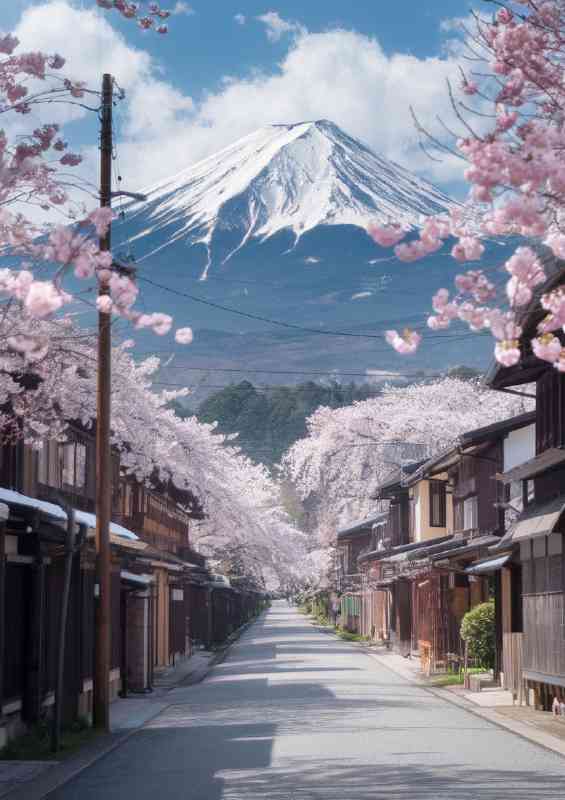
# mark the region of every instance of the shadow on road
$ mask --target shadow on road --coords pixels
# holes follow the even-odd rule
[[[319,634],[297,613],[279,605],[242,637],[225,661],[200,685],[169,692],[170,707],[130,740],[51,796],[50,800],[293,800],[544,800],[561,800],[565,795],[564,761],[399,678],[352,646],[339,644]]]

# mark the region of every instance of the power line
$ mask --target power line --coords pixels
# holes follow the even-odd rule
[[[404,373],[391,371],[375,370],[374,374],[366,372],[343,372],[336,368],[325,370],[312,370],[308,371],[300,370],[285,370],[254,368],[232,368],[210,367],[186,366],[166,366],[162,369],[181,371],[191,371],[225,373],[254,373],[278,375],[302,375],[306,376],[311,375],[331,377],[333,372],[335,377],[364,377],[368,379],[382,377],[417,377],[423,375],[423,371],[411,373]]]
[[[243,311],[195,296],[186,292],[166,286],[150,279],[138,276],[138,279],[168,293],[235,315],[276,326],[311,334],[328,336],[366,339],[382,341],[383,333],[376,334],[362,333],[357,333],[349,331],[338,331],[330,329],[317,329],[277,320]],[[451,335],[440,334],[435,336],[428,336],[426,340],[454,341],[464,338],[475,337],[483,335],[479,333],[468,333]],[[419,328],[414,330],[424,330],[428,327],[423,325]]]
[[[343,331],[323,330],[314,328],[310,328],[293,324],[246,312],[201,298],[180,290],[171,288],[147,278],[138,276],[138,279],[153,286],[171,294],[188,299],[194,302],[198,303],[242,317],[289,329],[320,335],[324,335],[344,337],[376,339],[382,339],[382,334],[365,334]]]

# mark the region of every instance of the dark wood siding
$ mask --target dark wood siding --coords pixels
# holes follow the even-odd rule
[[[565,446],[565,375],[554,369],[548,368],[540,378],[537,383],[536,420],[536,452],[539,454],[550,448]]]
[[[6,592],[7,602],[5,608],[5,640],[6,644],[4,656],[4,701],[22,696],[25,687],[26,665],[27,622],[29,618],[29,606],[31,575],[30,566],[18,565],[8,563],[6,567]]]
[[[394,499],[390,503],[384,534],[384,539],[389,541],[391,547],[394,547],[406,544],[410,541],[410,503],[407,491],[403,491]]]
[[[120,668],[122,661],[121,657],[122,651],[122,631],[121,592],[121,583],[119,570],[114,570],[111,576],[111,665],[112,669]]]
[[[565,677],[565,630],[563,621],[565,581],[563,537],[558,534],[523,543],[521,550],[522,572],[524,649],[524,670],[546,676],[547,682],[551,683],[551,676]]]
[[[94,592],[95,588],[95,574],[94,569],[83,569],[81,572],[81,629],[82,633],[81,640],[81,678],[84,680],[92,677],[94,670],[94,639],[95,617]]]
[[[465,516],[464,511],[465,501],[471,502],[471,498],[477,497],[476,516],[477,528],[481,531],[502,531],[503,521],[503,516],[496,504],[499,499],[498,493],[499,489],[495,477],[497,472],[502,471],[502,443],[496,443],[488,447],[484,447],[475,453],[462,456],[461,460],[455,469],[450,472],[453,488],[454,524],[455,530],[465,530]]]
[[[548,676],[556,676],[562,679],[565,675],[565,639],[563,633],[563,627],[564,597],[562,593],[524,596],[523,601],[524,625],[524,669]]]

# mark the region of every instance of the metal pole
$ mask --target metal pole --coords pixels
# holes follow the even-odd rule
[[[109,688],[111,649],[111,602],[110,549],[109,530],[111,510],[111,461],[110,438],[111,394],[111,314],[98,312],[98,371],[96,437],[96,539],[98,598],[96,613],[96,636],[93,705],[93,719],[95,727],[109,732]],[[101,132],[100,207],[111,206],[112,125],[113,82],[111,75],[105,73],[102,85]],[[111,244],[109,226],[106,235],[100,238],[100,250],[109,252]],[[99,282],[99,297],[108,294],[108,284]]]
[[[64,675],[66,633],[67,625],[69,598],[70,592],[75,541],[74,510],[66,506],[67,520],[67,527],[65,545],[65,557],[62,601],[61,606],[56,684],[55,693],[55,706],[51,742],[51,752],[58,752],[60,745]]]

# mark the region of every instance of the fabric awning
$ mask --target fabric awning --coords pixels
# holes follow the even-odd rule
[[[511,558],[511,554],[505,554],[507,555],[499,556],[470,566],[464,571],[468,574],[487,574],[492,573],[503,567]]]
[[[512,543],[518,542],[549,535],[553,533],[565,508],[565,495],[562,495],[544,504],[534,504],[528,507],[520,516],[514,524],[512,531]]]
[[[565,462],[565,449],[561,448],[550,448],[539,455],[511,469],[504,473],[497,473],[496,479],[506,484],[531,478],[545,471]]]

